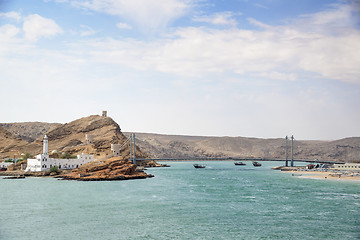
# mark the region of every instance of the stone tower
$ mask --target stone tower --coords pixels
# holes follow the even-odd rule
[[[102,111],[102,117],[107,117],[107,111]]]
[[[120,156],[120,144],[111,144],[111,149],[113,157],[114,156]]]
[[[91,134],[87,134],[85,135],[86,145],[89,145],[93,144],[93,135]]]

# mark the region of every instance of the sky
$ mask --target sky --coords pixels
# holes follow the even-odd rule
[[[122,131],[205,136],[235,136],[265,138],[280,138],[293,134],[295,139],[330,140],[360,136],[360,0],[226,0],[11,0],[0,0],[0,122],[20,122],[33,121],[66,123],[82,117],[99,114],[104,110],[120,125]]]

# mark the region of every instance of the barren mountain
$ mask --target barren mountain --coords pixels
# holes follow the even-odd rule
[[[17,137],[5,129],[1,127],[0,128],[0,156],[3,157],[14,157],[14,155],[19,158],[20,153],[16,150],[21,149],[25,149],[25,147],[30,144],[26,141]]]
[[[280,138],[276,139],[268,139],[237,137],[209,137],[195,136],[167,135],[144,133],[136,133],[137,157],[145,157],[149,155],[154,158],[202,157],[259,157],[285,159],[285,140]],[[110,143],[122,143],[127,139],[128,133],[123,134],[118,124],[108,117],[103,117],[95,115],[76,120],[66,124],[52,124],[53,128],[47,132],[49,139],[49,148],[50,152],[54,150],[61,152],[68,152],[76,154],[83,152],[97,155],[97,158],[110,155]],[[351,161],[356,161],[360,162],[360,137],[354,137],[333,141],[321,141],[295,140],[294,145],[294,159],[309,159]],[[42,139],[46,129],[50,129],[51,126],[46,123],[41,128],[41,123],[35,123],[41,134],[33,143],[27,143],[24,139],[31,139],[35,131],[32,123],[15,123],[15,127],[10,124],[6,124],[9,131],[0,128],[0,158],[12,156],[18,151],[17,154],[21,152],[28,152],[32,154],[39,154],[42,150]],[[92,134],[94,137],[94,145],[85,145],[85,134]],[[23,139],[20,139],[13,135],[18,133],[19,125],[24,131],[17,135]],[[288,153],[289,159],[291,153],[290,144],[290,140],[288,143]],[[129,154],[129,149],[125,149],[123,154]]]
[[[260,157],[281,159],[285,159],[285,139],[265,139],[237,137],[208,137],[172,135],[166,135],[142,133],[136,133],[137,143],[143,151],[155,158],[199,157]],[[311,141],[307,140],[303,141],[299,140],[294,140],[294,159],[312,159],[327,160],[350,161],[356,161],[360,162],[360,137],[355,137],[332,141]],[[289,160],[291,155],[290,141],[288,141],[288,154]]]
[[[56,151],[57,152],[67,152],[73,154],[87,153],[96,155],[96,158],[104,158],[110,155],[111,151],[111,144],[113,143],[122,144],[127,138],[123,135],[119,126],[114,120],[109,117],[103,117],[96,115],[91,115],[93,116],[86,117],[64,124],[59,124],[46,133],[49,140],[49,153]],[[16,150],[20,153],[28,152],[33,156],[42,152],[42,146],[43,134],[33,142],[29,143],[24,140],[18,138],[3,128],[0,137],[0,158],[3,158],[12,156],[11,150]],[[85,134],[89,134],[93,135],[93,144],[86,144]],[[137,150],[137,155],[140,157],[148,157],[138,147]],[[126,146],[123,152],[124,155],[129,156],[129,147]]]
[[[62,124],[56,123],[34,122],[22,122],[18,123],[0,123],[0,127],[2,127],[7,130],[13,134],[17,137],[29,142],[33,142],[34,141],[38,138],[42,136],[52,128],[60,125]]]

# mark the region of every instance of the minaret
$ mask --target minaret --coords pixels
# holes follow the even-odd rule
[[[43,141],[43,155],[48,155],[48,138],[46,134],[45,135]]]

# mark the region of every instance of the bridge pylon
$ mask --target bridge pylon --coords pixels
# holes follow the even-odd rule
[[[291,167],[295,166],[294,165],[293,152],[294,137],[292,134],[291,139]]]
[[[136,150],[135,137],[135,133],[131,133],[129,138],[130,142],[130,160],[134,163],[132,164],[136,164]]]

